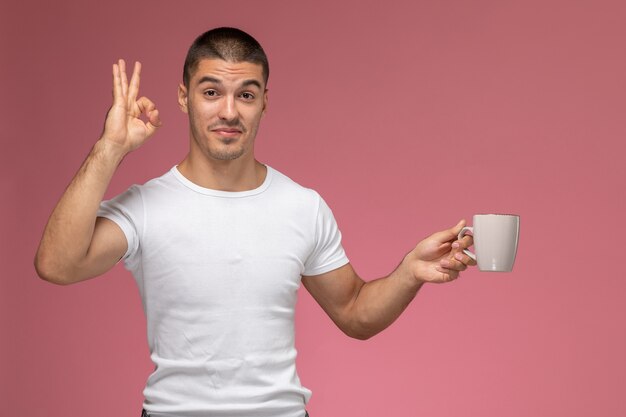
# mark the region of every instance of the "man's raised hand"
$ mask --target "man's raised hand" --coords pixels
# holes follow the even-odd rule
[[[129,85],[126,73],[125,61],[121,59],[113,67],[113,103],[107,114],[103,133],[101,139],[120,147],[125,154],[136,149],[152,136],[161,125],[159,114],[154,103],[146,97],[137,98],[139,90],[140,80],[141,64],[136,61]],[[144,121],[139,117],[143,114],[148,121]]]

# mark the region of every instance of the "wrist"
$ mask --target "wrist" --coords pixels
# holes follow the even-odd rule
[[[417,291],[426,281],[420,277],[419,271],[420,269],[419,260],[412,258],[411,254],[408,254],[401,263],[398,268],[398,275],[400,279],[404,282],[406,286]]]
[[[109,140],[103,135],[95,144],[92,151],[96,156],[102,158],[106,160],[114,163],[118,165],[130,151],[123,146],[113,141]]]

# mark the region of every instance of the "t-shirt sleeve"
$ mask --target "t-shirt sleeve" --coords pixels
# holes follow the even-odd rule
[[[141,197],[141,193],[138,186],[133,185],[126,191],[110,200],[103,201],[100,206],[96,216],[106,218],[116,223],[121,229],[126,237],[128,246],[127,250],[122,259],[127,263],[131,261],[139,251],[139,238],[143,221],[143,202]]]
[[[303,275],[310,276],[322,274],[341,267],[349,262],[341,242],[341,233],[331,210],[323,199],[319,196],[319,204],[317,214],[315,229],[315,242],[313,250],[305,262]]]

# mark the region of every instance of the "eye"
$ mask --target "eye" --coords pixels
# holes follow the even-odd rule
[[[213,90],[207,90],[203,92],[204,95],[210,97],[214,97],[218,95],[217,91]]]
[[[249,92],[245,92],[241,94],[241,97],[246,100],[254,100],[255,96],[251,93]]]

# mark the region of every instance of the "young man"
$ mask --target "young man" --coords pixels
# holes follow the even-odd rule
[[[101,201],[115,170],[125,155],[141,146],[161,125],[157,107],[146,97],[138,98],[141,67],[137,62],[129,84],[123,60],[113,66],[113,104],[107,115],[104,131],[55,208],[46,227],[34,264],[41,278],[64,286],[103,274],[122,259],[137,281],[147,319],[149,348],[156,367],[145,385],[144,415],[155,417],[206,416],[233,416],[302,417],[311,392],[301,386],[295,369],[294,312],[297,291],[301,282],[341,330],[351,337],[366,339],[386,328],[400,315],[425,282],[449,282],[475,262],[461,252],[472,244],[471,237],[455,240],[464,222],[422,240],[389,276],[366,283],[353,271],[341,245],[341,236],[329,207],[317,193],[298,185],[284,175],[254,159],[254,144],[258,126],[267,108],[269,66],[262,48],[250,35],[233,28],[217,28],[198,37],[188,52],[178,96],[179,106],[189,117],[189,152],[182,162],[160,177],[132,188],[110,201]]]

